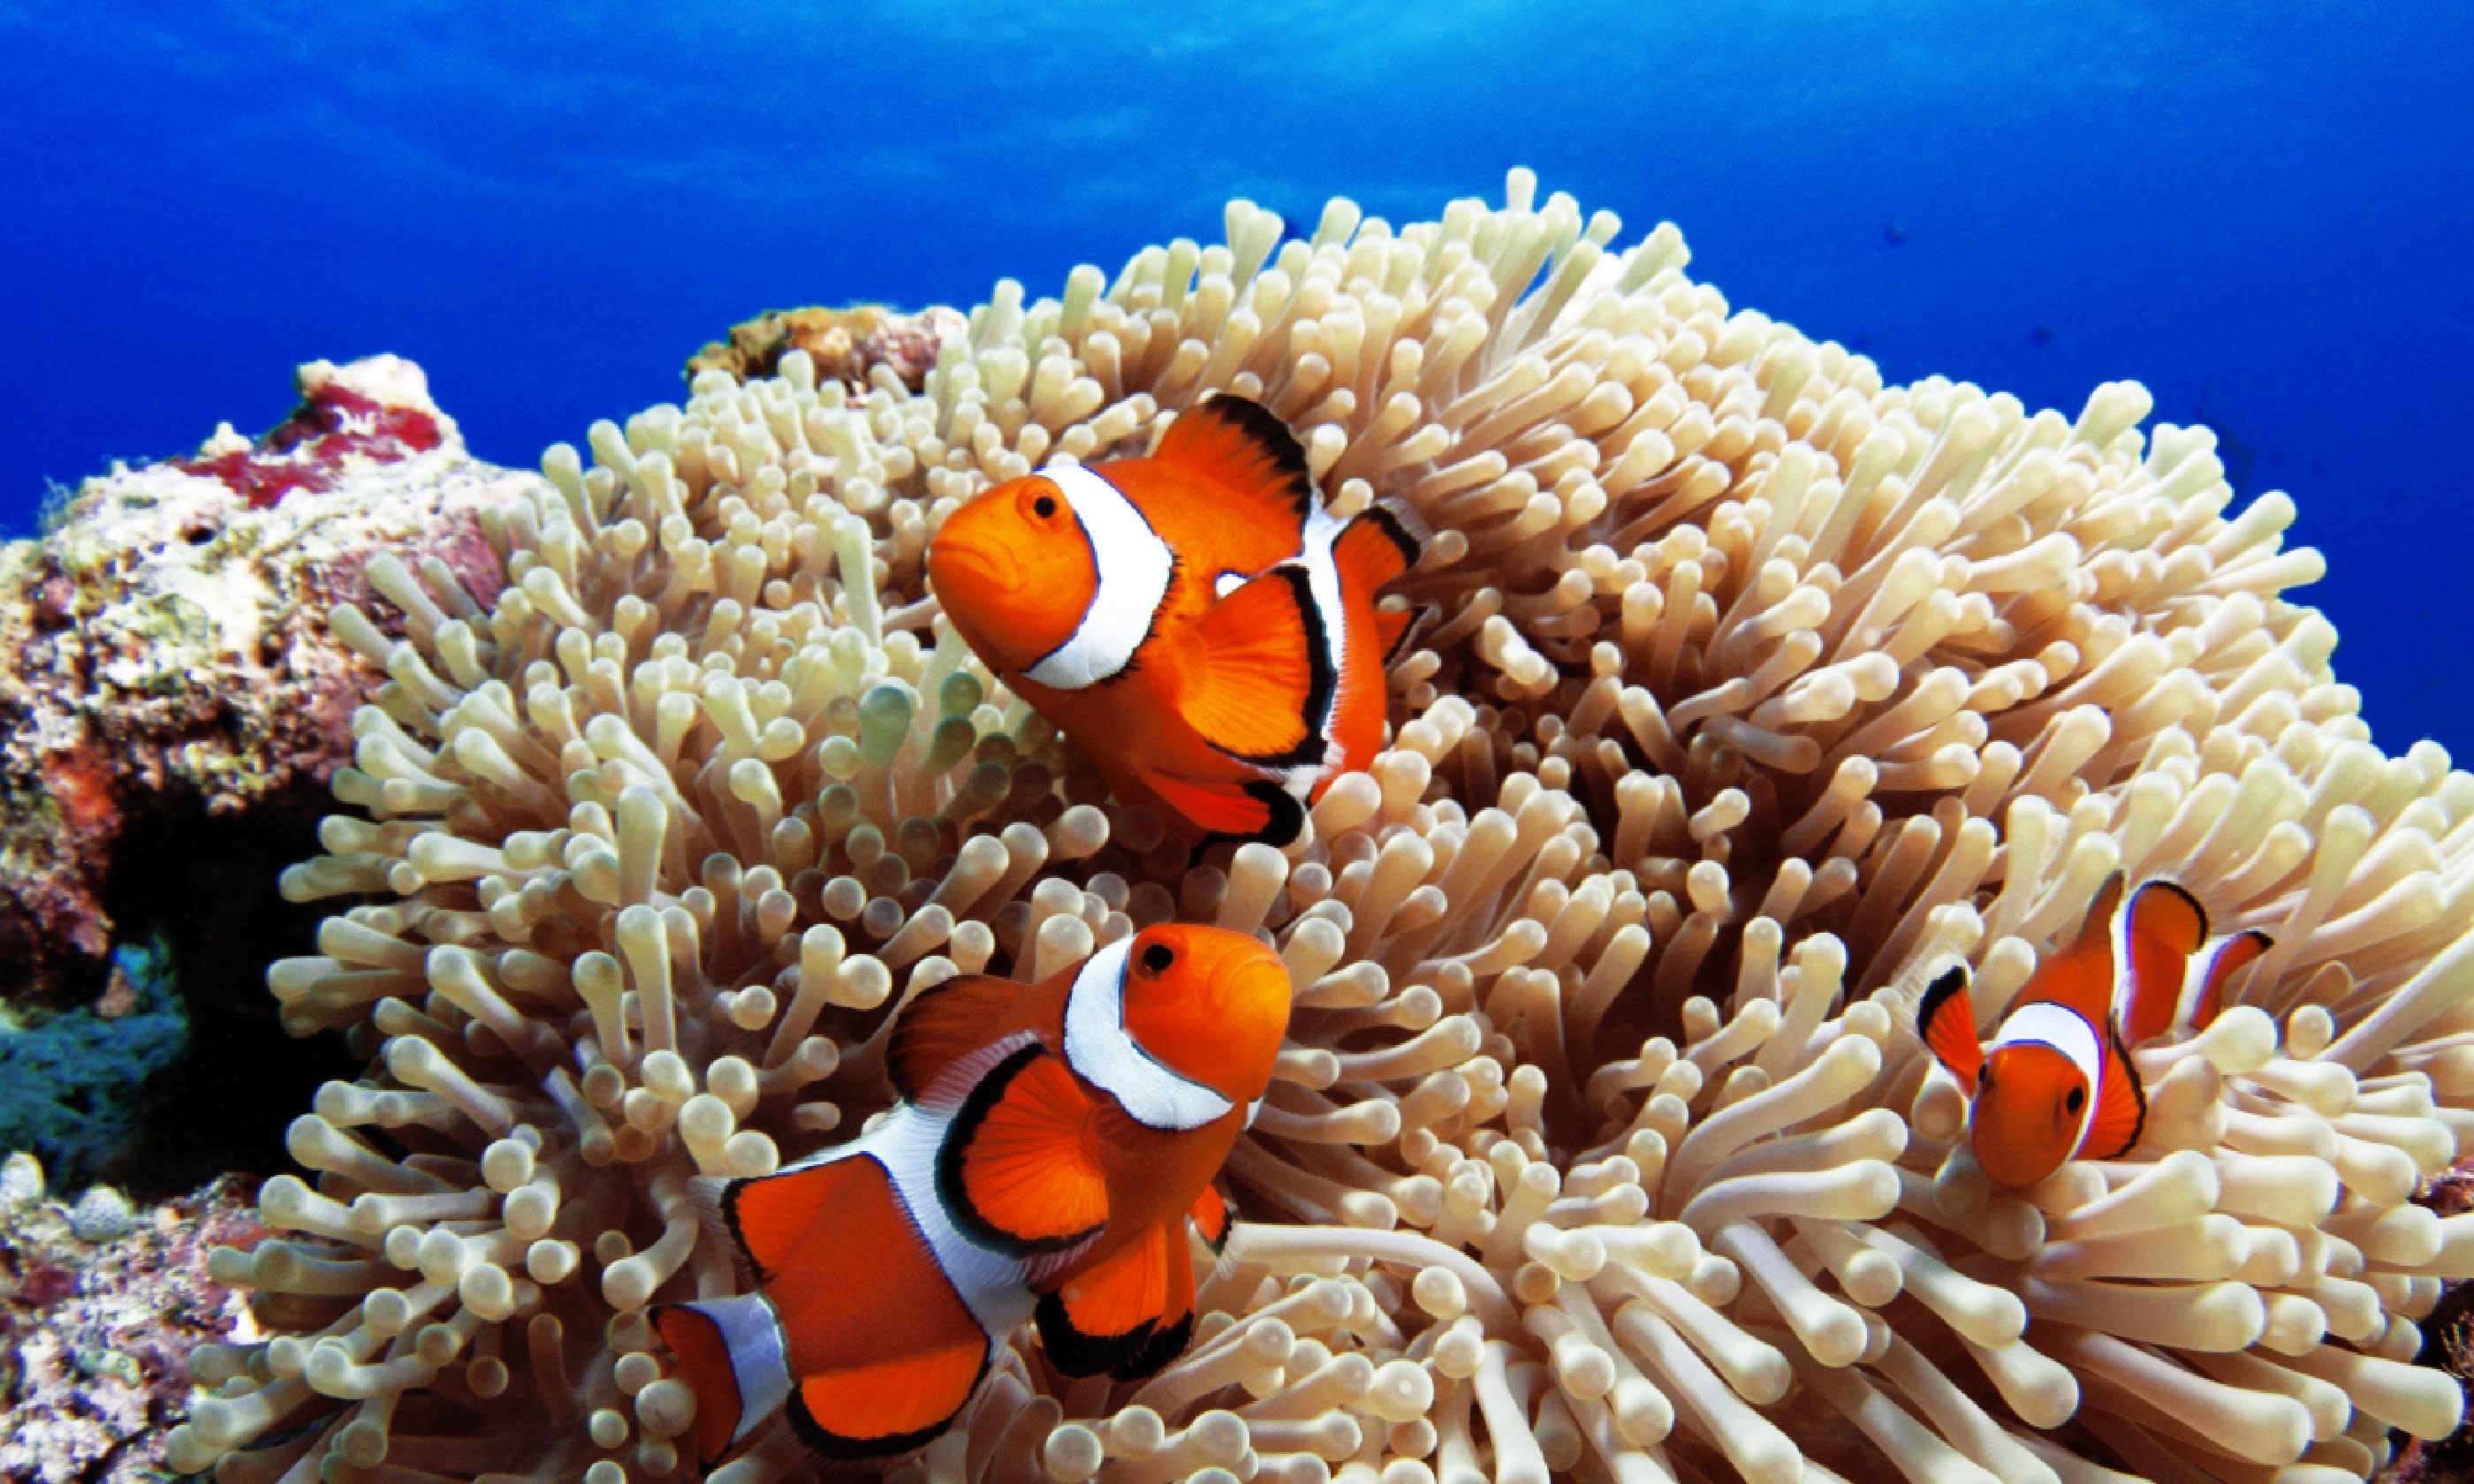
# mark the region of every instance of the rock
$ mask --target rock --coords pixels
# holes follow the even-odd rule
[[[0,545],[0,1042],[46,1026],[46,1016],[78,1010],[114,1026],[141,1001],[128,982],[125,951],[158,944],[189,1025],[183,1044],[209,1047],[227,1066],[275,1038],[260,966],[285,943],[305,944],[309,919],[277,898],[275,874],[304,849],[330,802],[325,783],[352,752],[351,713],[384,678],[376,664],[329,636],[324,615],[333,603],[368,599],[365,563],[381,549],[420,568],[432,562],[478,598],[494,596],[502,582],[481,518],[540,477],[473,460],[414,363],[386,356],[300,368],[301,407],[260,440],[221,429],[192,455],[89,478],[49,515],[41,538]],[[224,1153],[206,1153],[151,1171],[182,1187],[231,1163]],[[241,1081],[283,1081],[285,1104],[309,1085],[259,1064]],[[189,1091],[221,1096],[229,1068]],[[189,1120],[180,1138],[230,1133]],[[278,1122],[259,1132],[272,1168]],[[148,1080],[114,1073],[100,1080],[133,1089]],[[82,1176],[105,1175],[104,1153]]]
[[[872,367],[885,366],[911,392],[918,392],[944,338],[964,333],[969,323],[959,312],[940,305],[910,314],[879,305],[861,304],[842,309],[816,307],[766,312],[732,327],[725,342],[711,342],[686,364],[689,377],[708,368],[724,370],[741,380],[774,375],[782,356],[794,348],[807,350],[818,376],[839,378],[864,393]]]
[[[225,1180],[146,1212],[118,1200],[124,1232],[108,1246],[92,1246],[75,1231],[76,1216],[41,1200],[8,1206],[21,1164],[13,1159],[0,1165],[0,1479],[36,1484],[132,1484],[163,1477],[163,1436],[188,1410],[191,1356],[201,1343],[227,1338],[247,1306],[238,1295],[208,1278],[206,1254],[217,1244],[251,1246],[264,1234],[236,1182]]]

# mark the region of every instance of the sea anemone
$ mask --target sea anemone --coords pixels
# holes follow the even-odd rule
[[[1335,201],[1307,240],[1237,202],[1224,245],[1154,247],[1031,305],[1009,281],[943,343],[919,391],[882,366],[848,385],[791,351],[769,380],[700,371],[690,395],[544,457],[554,490],[492,517],[509,586],[495,597],[384,561],[368,571],[392,611],[333,610],[335,634],[386,670],[316,858],[286,874],[288,896],[358,898],[268,978],[296,1032],[341,1028],[374,1059],[365,1080],[325,1088],[260,1210],[296,1236],[217,1256],[216,1277],[255,1287],[258,1337],[203,1352],[173,1466],[260,1480],[679,1476],[691,1403],[644,1323],[649,1302],[729,1291],[729,1255],[697,1229],[688,1177],[756,1174],[833,1142],[885,1104],[884,1031],[908,996],[958,971],[1037,979],[1148,922],[1179,918],[1271,935],[1299,1003],[1268,1105],[1225,1172],[1243,1213],[1187,1353],[1145,1382],[1064,1381],[1021,1334],[963,1424],[892,1472],[939,1484],[1258,1478],[1289,1484],[1830,1479],[2364,1479],[2406,1432],[2445,1435],[2463,1410],[2455,1380],[2411,1364],[2443,1281],[2474,1274],[2474,1223],[2411,1204],[2474,1116],[2474,784],[2433,743],[2384,755],[2329,669],[2334,629],[2279,593],[2319,574],[2316,553],[2279,549],[2292,502],[2265,493],[2237,515],[2208,432],[2158,425],[2137,385],[2099,387],[2076,420],[1942,380],[1886,389],[1873,366],[1690,282],[1674,227],[1611,251],[1619,225],[1514,175],[1504,208],[1466,201],[1401,229]],[[1394,599],[1439,611],[1393,675],[1393,745],[1321,799],[1301,843],[1189,853],[1153,814],[1110,805],[1095,775],[940,626],[920,554],[958,501],[1045,462],[1141,452],[1174,412],[1223,387],[1261,400],[1295,426],[1335,508],[1403,498],[1437,533]],[[1989,1186],[1965,1149],[1962,1097],[1913,1033],[1917,987],[1964,959],[1988,1025],[2114,872],[2179,880],[2222,926],[2275,936],[2209,1030],[2140,1051],[2151,1110],[2138,1147],[2019,1191]],[[803,1466],[783,1434],[716,1472],[758,1484]]]

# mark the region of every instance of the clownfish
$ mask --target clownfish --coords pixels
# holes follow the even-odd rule
[[[1375,591],[1409,569],[1421,549],[1406,515],[1380,505],[1341,522],[1322,508],[1302,448],[1280,419],[1249,400],[1220,393],[1176,419],[1152,455],[1088,467],[1055,466],[996,487],[951,513],[927,551],[928,576],[949,622],[1011,690],[1060,730],[1090,759],[1122,801],[1152,803],[1188,838],[1218,836],[1283,844],[1299,834],[1306,809],[1340,773],[1365,767],[1383,741],[1386,658],[1407,635],[1411,613],[1375,611]]]
[[[2146,1093],[2126,1050],[2173,1029],[2203,1030],[2222,1008],[2223,991],[2235,971],[2266,951],[2270,940],[2255,930],[2210,940],[2205,911],[2186,890],[2171,881],[2150,880],[2124,904],[2119,872],[2101,887],[2074,942],[2047,958],[2020,992],[1990,1041],[1978,1042],[1965,966],[1947,969],[1925,990],[1916,1025],[1929,1051],[1955,1076],[1969,1098],[1970,1143],[1978,1165],[1994,1183],[2014,1187],[2037,1184],[2073,1159],[2118,1159],[2137,1143],[2145,1122]]]
[[[762,1177],[696,1182],[696,1198],[753,1280],[752,1292],[656,1307],[653,1320],[696,1400],[691,1444],[708,1469],[780,1411],[798,1441],[820,1459],[858,1460],[909,1451],[940,1435],[976,1394],[1010,1331],[1035,1321],[1050,1362],[1068,1376],[1148,1376],[1182,1351],[1194,1327],[1195,1281],[1189,1227],[1216,1251],[1227,1234],[1230,1209],[1211,1183],[1265,1090],[1288,1023],[1292,990],[1280,958],[1254,938],[1203,926],[1162,925],[1116,942],[1035,987],[988,976],[960,976],[923,993],[903,1011],[888,1040],[888,1069],[900,1100],[853,1141]]]

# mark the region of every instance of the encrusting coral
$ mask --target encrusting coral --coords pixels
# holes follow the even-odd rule
[[[687,1178],[757,1172],[831,1143],[885,1104],[884,1028],[908,996],[956,971],[1034,977],[1170,917],[1273,935],[1299,1003],[1267,1107],[1227,1169],[1242,1212],[1190,1352],[1147,1382],[1060,1381],[1021,1335],[965,1424],[893,1471],[906,1480],[1446,1484],[1586,1479],[2356,1480],[2461,1418],[2458,1382],[2411,1363],[2443,1282],[2474,1274],[2474,1222],[2410,1204],[2474,1120],[2474,784],[2432,743],[2384,755],[2328,668],[2334,630],[2279,592],[2319,573],[2316,553],[2279,549],[2292,503],[2267,493],[2238,516],[2205,430],[2156,427],[2135,384],[2100,387],[2075,420],[1959,384],[1883,387],[1874,367],[1690,282],[1673,227],[1611,251],[1618,225],[1513,174],[1509,202],[1396,229],[1336,201],[1306,241],[1240,202],[1223,246],[1173,243],[1028,306],[1010,282],[948,338],[918,393],[886,371],[846,385],[793,352],[771,380],[699,373],[691,396],[545,456],[551,491],[484,515],[509,583],[495,596],[383,558],[368,567],[383,609],[335,608],[334,633],[392,677],[363,712],[321,855],[286,875],[291,897],[360,898],[268,977],[292,1029],[344,1028],[374,1064],[293,1126],[305,1179],[269,1182],[261,1216],[297,1235],[216,1257],[271,1337],[206,1352],[172,1466],[258,1481],[677,1477],[689,1404],[643,1319],[654,1299],[728,1291],[728,1256],[697,1232]],[[939,627],[920,553],[957,501],[1047,461],[1141,452],[1168,416],[1218,387],[1261,399],[1297,428],[1339,513],[1399,496],[1438,532],[1397,598],[1441,611],[1394,674],[1394,745],[1322,799],[1301,844],[1189,854],[1152,814],[1109,806],[1092,775]],[[2224,926],[2276,937],[2206,1033],[2140,1052],[2151,1108],[2139,1147],[2017,1192],[1989,1186],[1964,1151],[1962,1098],[1915,1040],[1909,999],[1931,970],[1963,957],[1988,1026],[2112,872],[2181,880]],[[804,1466],[778,1435],[714,1475],[757,1484]]]

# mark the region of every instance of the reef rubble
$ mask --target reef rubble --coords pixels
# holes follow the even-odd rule
[[[163,1478],[166,1431],[188,1410],[189,1354],[202,1342],[230,1337],[246,1307],[245,1297],[208,1278],[206,1254],[217,1245],[249,1247],[265,1234],[242,1183],[227,1178],[160,1205],[134,1210],[110,1187],[95,1186],[71,1204],[47,1198],[41,1166],[21,1151],[0,1167],[0,1478],[21,1484],[129,1484]]]

